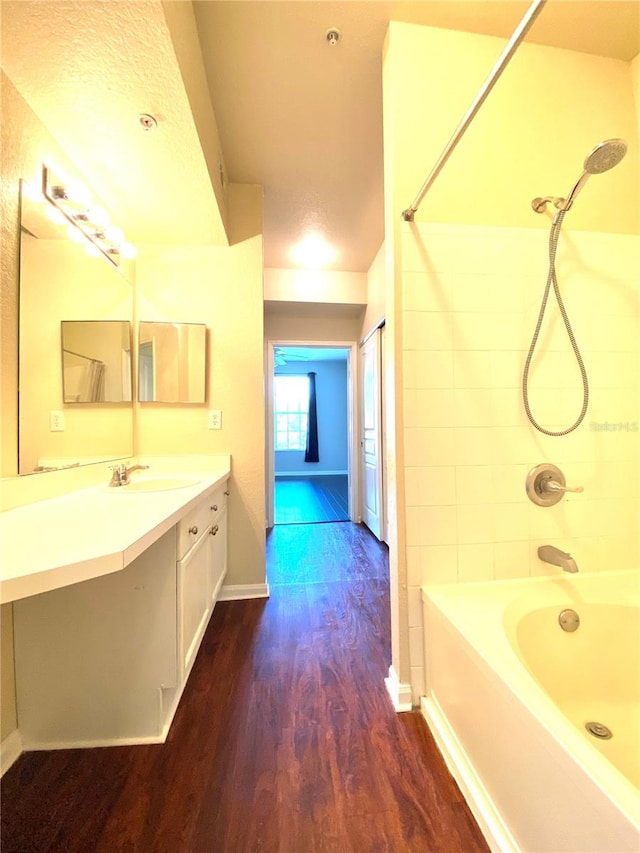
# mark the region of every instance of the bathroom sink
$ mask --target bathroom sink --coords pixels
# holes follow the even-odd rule
[[[196,479],[188,479],[180,477],[169,477],[165,478],[144,478],[133,480],[128,485],[108,488],[111,493],[139,493],[172,490],[196,485],[199,481]]]

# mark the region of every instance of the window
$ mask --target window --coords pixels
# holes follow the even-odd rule
[[[305,450],[307,438],[307,425],[309,402],[309,381],[307,376],[281,375],[274,377],[274,420],[275,450]]]

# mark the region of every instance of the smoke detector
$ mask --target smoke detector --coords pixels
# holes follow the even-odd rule
[[[141,114],[137,117],[140,125],[144,131],[148,132],[152,131],[156,129],[158,124],[157,120],[153,115],[147,114]]]
[[[328,29],[325,36],[327,41],[330,46],[334,47],[339,43],[341,36],[341,31],[337,28],[333,27]]]

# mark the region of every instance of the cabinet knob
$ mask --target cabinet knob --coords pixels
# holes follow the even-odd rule
[[[189,528],[189,533],[191,533],[195,535],[198,533],[198,527],[194,525],[195,526],[193,526]]]
[[[216,503],[209,508],[213,511],[217,511],[218,510],[218,506]]]
[[[212,527],[210,531],[210,534],[215,536],[217,533],[219,529],[219,527],[220,526],[216,525]]]
[[[230,495],[230,491],[229,490],[225,490],[227,491],[224,491],[224,495],[228,496]]]

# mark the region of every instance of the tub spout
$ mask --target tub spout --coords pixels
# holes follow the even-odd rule
[[[565,552],[551,545],[545,545],[539,547],[537,552],[540,559],[547,563],[561,567],[564,571],[572,573],[578,572],[578,567],[570,553]]]

